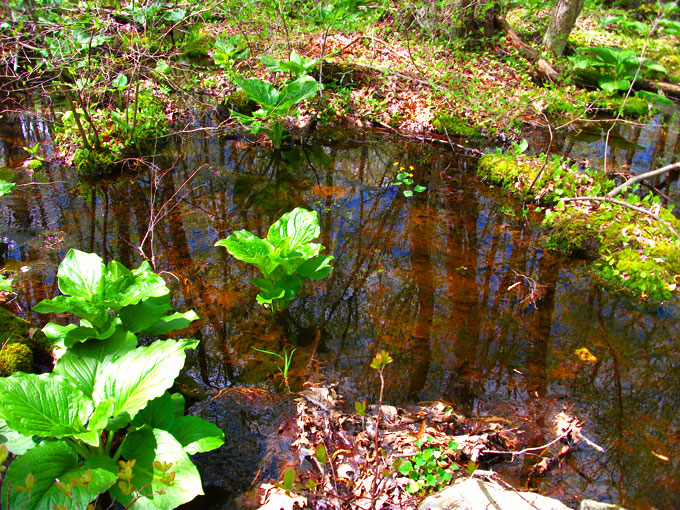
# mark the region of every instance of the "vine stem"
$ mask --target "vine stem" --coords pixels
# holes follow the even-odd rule
[[[380,390],[378,406],[376,415],[375,432],[375,456],[374,477],[371,489],[371,510],[375,510],[375,506],[377,501],[377,495],[379,468],[380,464],[379,459],[379,431],[384,388],[384,378],[383,374],[384,366],[381,366],[379,371],[380,383]]]

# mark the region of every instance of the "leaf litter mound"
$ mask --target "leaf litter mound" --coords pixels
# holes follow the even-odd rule
[[[448,484],[461,477],[480,476],[493,481],[510,490],[515,490],[494,472],[478,469],[500,462],[513,460],[518,456],[532,452],[540,453],[529,473],[529,480],[554,468],[582,441],[594,448],[602,450],[581,434],[583,423],[568,412],[560,411],[552,418],[552,430],[545,432],[554,438],[549,443],[536,447],[526,447],[529,442],[533,444],[544,436],[529,420],[513,420],[497,417],[466,418],[454,412],[453,408],[442,401],[402,407],[382,405],[378,430],[378,452],[375,446],[377,406],[368,406],[365,416],[348,411],[349,407],[332,387],[310,385],[296,397],[297,412],[295,437],[291,447],[297,458],[296,464],[284,470],[282,483],[265,483],[259,486],[260,510],[293,510],[297,508],[332,510],[351,510],[388,509],[415,510],[430,490],[425,486],[415,494],[412,489],[414,480],[398,468],[403,462],[414,458],[426,443],[428,448],[437,449],[452,461],[446,469],[453,474]]]

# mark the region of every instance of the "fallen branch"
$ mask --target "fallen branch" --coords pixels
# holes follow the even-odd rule
[[[680,169],[680,161],[672,164],[665,166],[659,169],[644,173],[633,177],[629,179],[619,186],[615,188],[605,195],[606,197],[611,198],[619,194],[622,190],[631,185],[640,181],[665,173],[669,172],[676,169]]]
[[[648,216],[662,223],[673,233],[676,238],[680,239],[680,236],[670,223],[645,208],[634,205],[624,201],[608,197],[609,196],[601,197],[591,197],[583,196],[581,197],[569,197],[560,199],[561,202],[580,201],[592,201],[613,203],[621,206],[626,207]]]

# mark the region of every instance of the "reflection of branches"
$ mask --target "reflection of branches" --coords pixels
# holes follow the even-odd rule
[[[154,232],[155,226],[177,207],[183,197],[177,197],[183,189],[199,171],[208,164],[204,164],[194,169],[190,174],[174,192],[171,197],[162,203],[160,207],[156,208],[156,200],[161,181],[167,174],[175,169],[175,164],[171,165],[167,170],[161,172],[157,165],[153,163],[143,161],[143,164],[149,166],[151,172],[149,205],[149,219],[147,229],[141,240],[136,248],[144,259],[150,260],[151,266],[155,268],[154,241]],[[150,257],[145,253],[144,247],[148,239],[150,250]]]
[[[507,288],[508,292],[522,284],[522,280],[529,290],[527,296],[519,303],[523,304],[528,302],[535,307],[537,302],[545,296],[547,291],[547,286],[539,283],[532,278],[513,269],[512,270],[515,276],[522,279]]]

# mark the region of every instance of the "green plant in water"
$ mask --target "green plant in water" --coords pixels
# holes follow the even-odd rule
[[[428,189],[424,186],[420,185],[414,185],[413,174],[414,167],[410,166],[408,172],[404,167],[400,167],[399,171],[396,176],[395,180],[392,184],[392,186],[401,187],[403,195],[406,197],[412,197],[414,192],[420,193]],[[395,166],[400,165],[396,161]]]
[[[257,348],[253,347],[254,350],[273,356],[278,357],[283,363],[279,369],[282,375],[284,383],[290,392],[290,389],[288,379],[288,375],[294,352],[298,349],[294,348],[289,354],[284,347],[283,355],[275,352]]]
[[[284,135],[284,129],[285,117],[290,114],[295,106],[305,100],[313,97],[321,90],[318,82],[310,76],[303,76],[289,83],[279,91],[271,84],[256,78],[244,79],[237,77],[234,81],[237,86],[247,94],[248,98],[259,104],[261,108],[250,115],[245,115],[232,110],[231,115],[247,125],[252,133],[257,133],[264,130],[271,140],[274,148],[280,148]]]
[[[293,50],[288,61],[280,61],[268,55],[261,55],[260,59],[263,65],[271,72],[280,72],[289,73],[292,77],[297,78],[307,75],[311,72],[318,63],[318,59],[312,59],[300,56],[297,51]]]
[[[320,235],[320,229],[317,212],[298,208],[285,214],[271,226],[264,240],[245,230],[235,232],[226,238],[216,242],[214,246],[223,246],[233,256],[239,260],[253,264],[261,271],[263,278],[254,278],[250,280],[261,289],[256,301],[274,312],[284,310],[300,289],[304,279],[320,280],[328,276],[332,268],[330,264],[334,256],[320,254],[323,245],[311,242]]]
[[[158,282],[144,268],[135,274],[114,261],[105,266],[97,256],[71,250],[59,268],[59,287],[72,295],[47,300],[42,308],[55,308],[90,317],[97,317],[100,307],[111,309],[115,324],[113,332],[97,339],[97,328],[84,318],[80,325],[65,331],[87,328],[95,336],[71,338],[51,373],[38,375],[19,372],[0,380],[0,439],[16,457],[9,466],[2,487],[2,509],[19,508],[27,510],[86,508],[107,490],[113,501],[133,510],[158,510],[175,508],[202,493],[200,475],[188,455],[215,449],[223,443],[224,435],[220,429],[198,417],[184,416],[184,398],[168,392],[184,364],[186,350],[196,348],[197,340],[157,340],[146,346],[138,346],[136,337],[128,326],[140,332],[140,325],[161,321],[166,309],[165,300],[149,301],[164,295]],[[174,324],[166,322],[162,329],[169,331],[186,324],[181,320]],[[136,306],[136,317],[121,320],[121,315],[131,311]],[[141,316],[151,314],[153,319]]]
[[[441,447],[432,445],[433,438],[428,436],[426,441],[419,439],[415,442],[418,449],[416,454],[408,460],[399,459],[394,463],[394,467],[397,471],[411,480],[406,490],[414,494],[425,494],[439,490],[449,484],[453,477],[453,472],[460,468],[454,462],[453,451],[459,448],[454,441],[448,441],[448,449],[442,449]]]
[[[182,313],[165,314],[173,309],[170,302],[170,292],[163,279],[152,271],[149,263],[145,261],[137,269],[129,270],[115,260],[105,265],[99,256],[71,249],[57,269],[58,286],[63,295],[41,301],[32,309],[40,313],[70,313],[81,318],[79,324],[60,325],[50,322],[42,330],[59,350],[69,349],[78,343],[91,339],[106,340],[122,329],[133,335],[155,336],[186,327],[198,317],[193,310]]]

